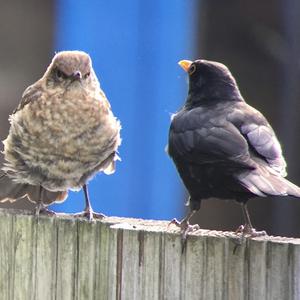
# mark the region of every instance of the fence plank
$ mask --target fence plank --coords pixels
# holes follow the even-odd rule
[[[36,227],[36,242],[34,251],[35,261],[34,271],[35,289],[35,299],[39,299],[50,300],[55,299],[56,275],[57,242],[57,232],[55,222],[56,222],[55,218],[40,218],[35,220],[39,223]]]

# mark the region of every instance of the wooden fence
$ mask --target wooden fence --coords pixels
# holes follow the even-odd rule
[[[101,221],[90,223],[84,220],[67,217],[37,217],[10,210],[0,210],[0,299],[43,300],[94,299],[99,300],[113,299],[144,300],[168,299],[172,300],[215,299],[229,300],[248,299],[258,300],[263,299],[300,299],[300,239],[273,237],[263,237],[245,240],[238,247],[235,233],[200,230],[188,237],[186,249],[182,254],[180,234],[174,225],[168,227],[168,222],[108,217]]]

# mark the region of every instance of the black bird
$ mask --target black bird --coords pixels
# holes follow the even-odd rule
[[[246,103],[241,94],[234,78],[226,66],[220,63],[206,60],[199,60],[193,61],[183,60],[178,63],[189,75],[189,91],[185,104],[172,118],[169,134],[168,152],[174,162],[182,180],[190,195],[188,203],[191,210],[181,222],[173,221],[181,227],[184,239],[189,231],[193,230],[193,226],[188,223],[192,216],[200,207],[202,199],[216,198],[221,199],[233,199],[241,203],[245,224],[238,229],[243,235],[256,236],[266,233],[256,231],[252,226],[246,204],[251,197],[280,196],[289,196],[300,197],[300,188],[286,179],[286,163],[282,154],[281,147],[271,126],[261,113]]]

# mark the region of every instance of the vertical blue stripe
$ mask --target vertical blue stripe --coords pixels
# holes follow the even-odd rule
[[[183,102],[186,94],[187,87],[185,73],[176,65],[179,60],[185,58],[194,59],[196,34],[195,18],[198,13],[196,0],[186,1],[173,0],[119,1],[84,1],[56,0],[56,31],[54,51],[78,49],[86,51],[91,55],[96,73],[117,117],[121,120],[123,141],[119,150],[122,161],[118,163],[116,174],[109,176],[99,174],[89,184],[91,199],[94,210],[110,215],[126,216],[157,219],[162,218],[168,219],[182,216],[183,196],[182,186],[172,163],[165,152],[171,113],[175,112]],[[55,205],[55,210],[64,211],[80,211],[84,205],[83,193],[72,193],[64,204]]]

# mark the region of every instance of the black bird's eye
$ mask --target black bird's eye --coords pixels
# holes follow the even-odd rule
[[[189,69],[188,71],[189,75],[192,75],[196,70],[196,65],[194,64],[192,64]]]
[[[84,77],[85,79],[89,77],[90,76],[90,72],[89,72],[85,74]]]

